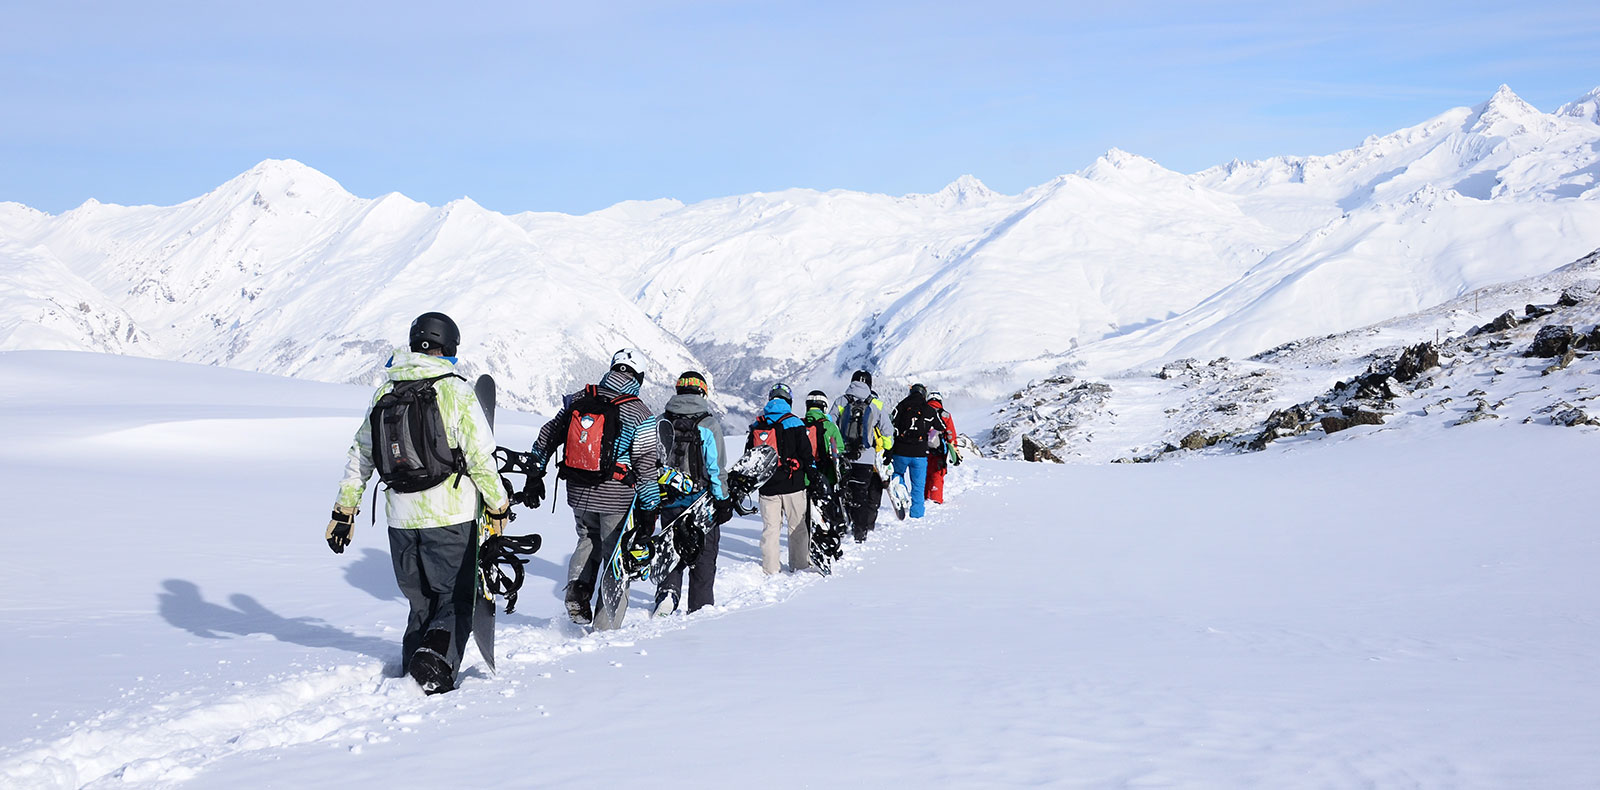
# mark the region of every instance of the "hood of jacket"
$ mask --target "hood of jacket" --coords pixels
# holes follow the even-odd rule
[[[631,375],[625,372],[612,370],[607,372],[598,383],[598,387],[622,394],[637,396],[640,391],[640,382]]]
[[[679,393],[672,396],[665,405],[664,412],[669,412],[680,415],[711,414],[713,411],[706,396],[696,393]]]
[[[441,376],[455,373],[455,363],[451,358],[433,356],[411,351],[405,348],[397,348],[389,360],[385,373],[389,381],[411,381]]]
[[[872,391],[870,386],[864,382],[860,381],[855,381],[850,383],[844,394],[861,400],[871,401]]]
[[[780,422],[784,416],[794,417],[791,404],[780,398],[773,398],[767,402],[762,415],[768,422]]]

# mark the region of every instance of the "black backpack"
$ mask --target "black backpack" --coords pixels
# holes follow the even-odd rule
[[[394,382],[392,388],[374,403],[369,417],[374,463],[381,481],[391,489],[403,493],[421,492],[440,484],[452,474],[464,474],[466,470],[465,456],[459,449],[450,447],[434,383],[441,379],[457,375],[453,373],[426,379]]]
[[[710,478],[706,468],[703,439],[699,429],[700,422],[707,417],[709,413],[683,414],[667,412],[659,422],[661,444],[664,449],[663,463],[685,474],[692,482],[696,491],[709,490]]]
[[[903,437],[910,440],[926,442],[930,432],[935,428],[934,424],[937,418],[932,407],[927,405],[925,401],[917,407],[895,415],[894,425],[897,440]]]
[[[868,401],[846,395],[846,403],[842,413],[842,418],[840,427],[844,445],[844,455],[853,460],[859,457],[865,445],[864,434],[866,430],[865,424],[870,406]]]
[[[622,429],[621,404],[638,400],[636,396],[621,394],[613,399],[602,395],[594,385],[590,385],[568,406],[568,428],[563,441],[565,445],[559,476],[580,483],[596,485],[611,479],[632,485],[635,479],[634,472],[617,457],[616,446]]]

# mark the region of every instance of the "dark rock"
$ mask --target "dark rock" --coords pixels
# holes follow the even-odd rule
[[[1195,430],[1180,440],[1179,447],[1186,450],[1197,450],[1202,449],[1214,443],[1212,439],[1206,435],[1203,431]]]
[[[1352,427],[1352,422],[1347,418],[1340,416],[1331,415],[1321,418],[1321,426],[1326,434],[1332,434]]]
[[[1379,425],[1384,424],[1384,419],[1381,413],[1360,408],[1355,406],[1348,405],[1342,408],[1343,416],[1349,420],[1352,426],[1357,425]]]
[[[1525,306],[1525,320],[1543,317],[1551,314],[1555,312],[1555,306],[1551,305],[1536,305],[1530,304]]]
[[[1438,349],[1429,341],[1408,348],[1397,357],[1391,375],[1400,382],[1407,382],[1416,379],[1425,371],[1439,366],[1440,360]]]
[[[1575,336],[1573,327],[1569,325],[1550,325],[1540,329],[1536,335],[1532,345],[1523,356],[1530,357],[1559,357],[1568,351],[1572,346]]]
[[[1473,334],[1493,332],[1502,332],[1515,327],[1520,323],[1513,311],[1508,310],[1493,321],[1478,328]]]
[[[1062,463],[1060,459],[1030,436],[1024,435],[1021,443],[1024,460],[1030,462],[1045,462]]]
[[[1540,375],[1549,375],[1564,369],[1570,365],[1576,358],[1576,351],[1569,349],[1558,358],[1556,362],[1543,370]]]
[[[1564,290],[1558,299],[1557,304],[1560,307],[1572,307],[1583,303],[1583,298],[1573,294],[1569,291]]]
[[[1566,408],[1558,410],[1552,415],[1551,420],[1553,424],[1571,427],[1583,425],[1600,425],[1600,421],[1595,420],[1584,410],[1575,406],[1570,406]]]

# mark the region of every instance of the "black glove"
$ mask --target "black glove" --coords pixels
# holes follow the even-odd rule
[[[530,509],[537,509],[546,492],[544,483],[541,475],[530,473],[526,475],[525,483],[520,496],[522,502],[526,504]]]
[[[332,512],[331,519],[325,531],[325,537],[332,551],[337,554],[341,554],[350,543],[353,536],[353,521],[358,509],[340,506],[335,508]]]
[[[657,524],[658,514],[658,510],[635,510],[634,529],[646,535],[653,534]]]
[[[734,514],[733,501],[729,498],[713,499],[713,509],[714,513],[713,518],[714,524],[719,526],[726,523],[731,520]]]

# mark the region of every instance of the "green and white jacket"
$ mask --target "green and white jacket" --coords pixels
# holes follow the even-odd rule
[[[385,489],[387,522],[391,528],[414,529],[448,526],[476,520],[478,492],[483,490],[486,507],[494,511],[504,510],[510,502],[501,484],[493,454],[496,444],[472,385],[452,375],[434,382],[450,447],[462,449],[468,465],[467,480],[455,474],[433,488],[414,493],[401,493]],[[340,486],[336,505],[359,508],[368,482],[374,471],[370,420],[372,404],[393,388],[393,382],[431,378],[455,372],[453,361],[397,348],[387,370],[388,381],[377,389],[349,450],[345,474]]]

